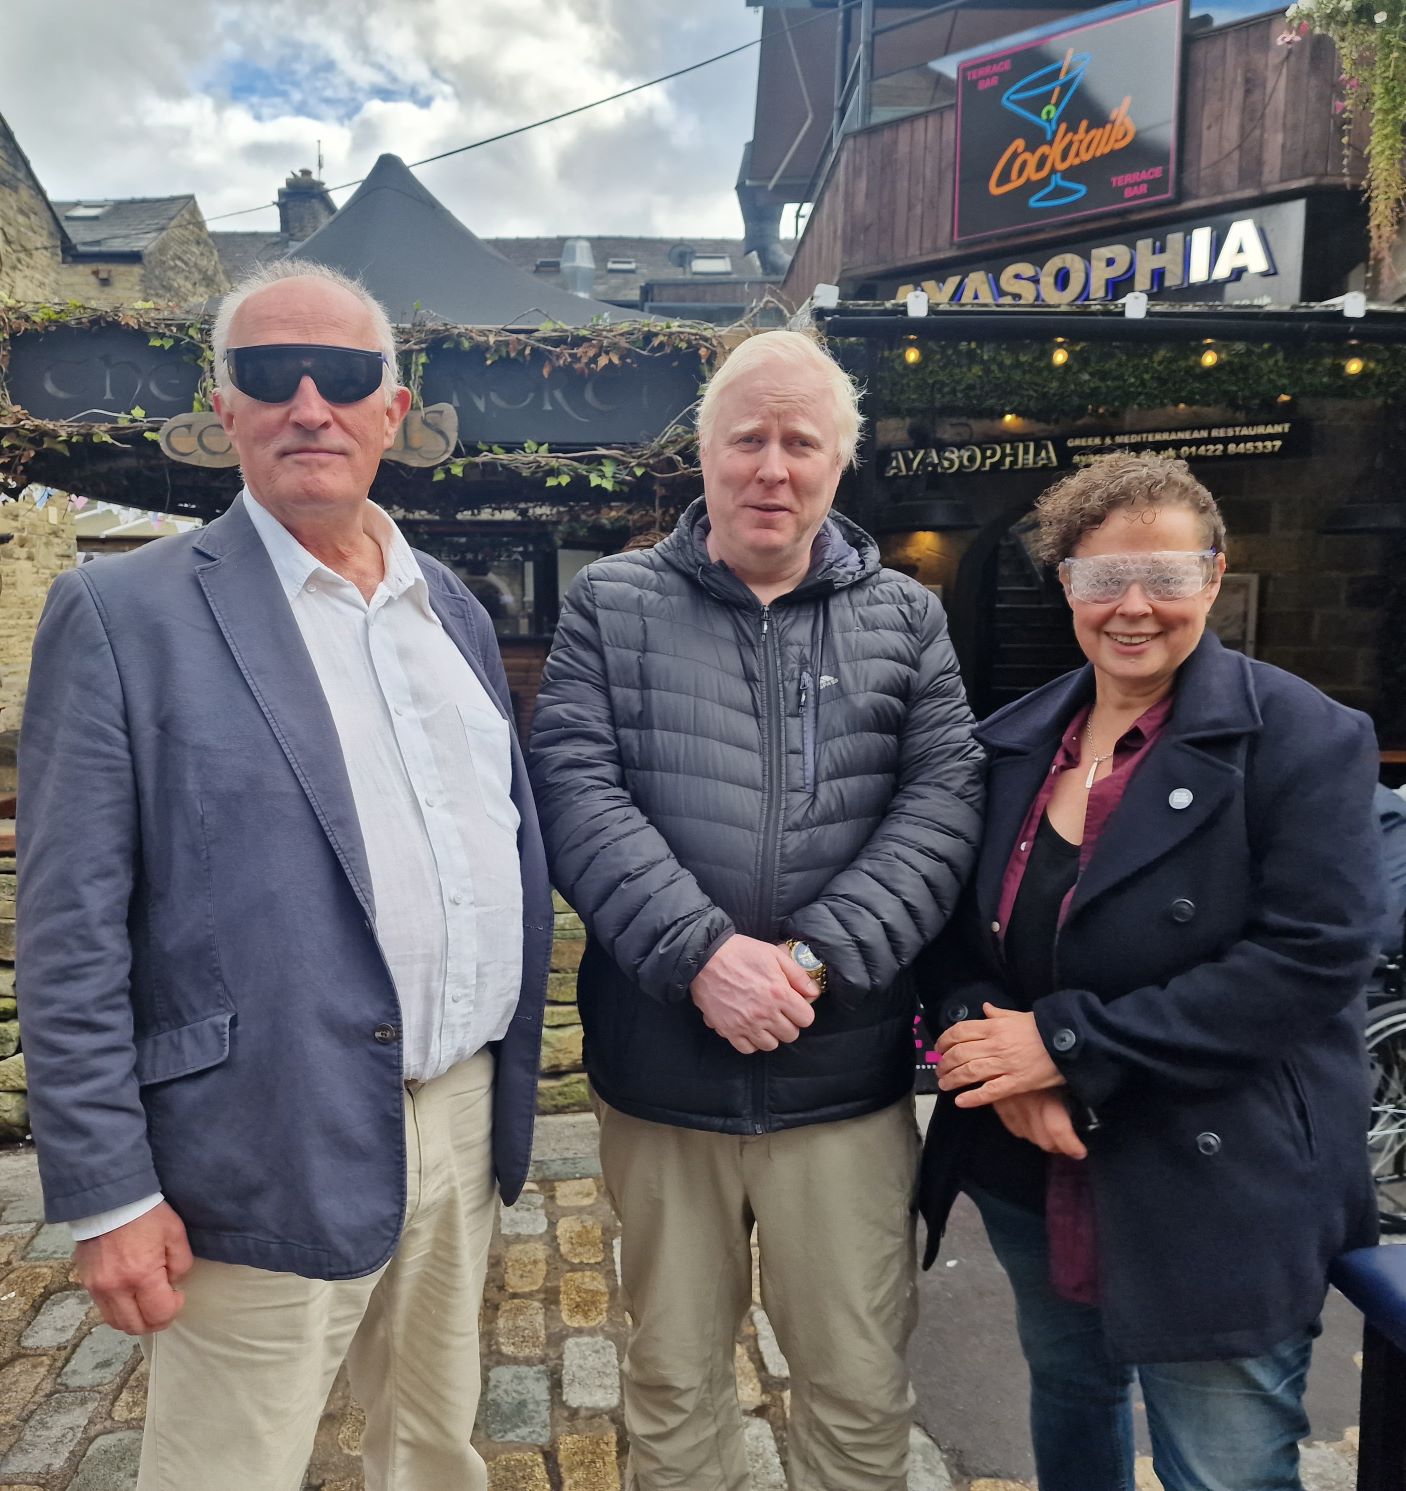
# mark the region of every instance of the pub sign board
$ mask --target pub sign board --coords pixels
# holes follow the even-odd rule
[[[466,443],[517,444],[529,439],[554,445],[594,445],[646,443],[664,432],[696,401],[705,373],[697,354],[677,353],[589,370],[557,367],[533,350],[526,358],[499,358],[489,362],[482,347],[443,345],[431,348],[421,381],[425,403],[449,403],[457,412],[460,439]]]
[[[962,61],[957,74],[957,156],[953,237],[960,243],[1014,230],[1041,231],[1057,224],[1168,200],[1175,196],[1183,0],[1158,0],[1151,4],[1109,6],[1092,18]]]
[[[527,358],[502,357],[489,361],[481,347],[455,344],[431,346],[422,373],[421,392],[425,406],[445,404],[457,418],[457,440],[464,445],[518,445],[528,440],[556,446],[647,444],[663,433],[696,402],[705,372],[697,353],[672,352],[592,369],[555,366],[534,350]],[[87,326],[21,333],[10,339],[4,390],[11,403],[36,418],[98,424],[112,423],[140,408],[143,417],[166,420],[191,413],[204,372],[195,343],[157,346],[147,332],[117,326]],[[439,440],[448,424],[435,421],[425,427],[426,439]],[[197,449],[192,428],[176,434],[183,448]],[[204,422],[202,440],[219,440]]]
[[[974,476],[1008,472],[1066,470],[1087,465],[1100,456],[1111,454],[1149,456],[1198,462],[1304,456],[1310,453],[1310,426],[1302,420],[1267,420],[1127,432],[1083,432],[981,442],[940,443],[924,447],[896,447],[881,454],[884,478],[915,477]]]

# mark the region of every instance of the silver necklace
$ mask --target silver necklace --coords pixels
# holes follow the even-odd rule
[[[1096,775],[1099,765],[1112,758],[1116,750],[1116,744],[1108,753],[1101,755],[1097,753],[1093,738],[1091,713],[1086,723],[1085,738],[1088,747],[1093,756],[1092,763],[1085,784],[1086,790],[1090,790],[1094,784]]]

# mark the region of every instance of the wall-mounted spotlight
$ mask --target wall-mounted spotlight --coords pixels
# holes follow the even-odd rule
[[[1220,360],[1220,354],[1214,347],[1206,346],[1200,355],[1199,361],[1202,368],[1208,369],[1216,367]]]
[[[1361,375],[1365,369],[1366,365],[1365,361],[1362,357],[1353,355],[1344,361],[1343,368],[1344,374],[1349,377],[1356,377]]]
[[[905,365],[911,367],[917,367],[923,361],[923,353],[915,338],[906,342],[902,350],[902,358]]]
[[[1062,368],[1070,361],[1070,352],[1065,346],[1056,346],[1051,353],[1051,362],[1054,367]]]

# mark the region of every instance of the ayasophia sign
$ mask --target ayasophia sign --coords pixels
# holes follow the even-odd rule
[[[1109,6],[1090,20],[961,63],[957,78],[957,160],[953,239],[963,242],[1010,230],[1036,228],[1169,199],[1174,195],[1183,0],[1158,0],[1154,4]]]

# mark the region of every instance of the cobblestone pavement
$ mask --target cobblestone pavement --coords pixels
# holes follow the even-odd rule
[[[502,1213],[483,1306],[484,1392],[474,1438],[489,1465],[490,1491],[620,1491],[623,1460],[619,1365],[626,1323],[619,1303],[617,1228],[597,1179],[593,1120],[564,1117],[543,1121],[531,1185],[519,1205]],[[126,1491],[133,1487],[145,1404],[145,1370],[134,1342],[102,1324],[70,1277],[68,1229],[43,1225],[37,1177],[30,1151],[0,1152],[0,1486],[9,1491]],[[756,1491],[783,1491],[788,1370],[760,1304],[753,1307],[737,1346],[737,1381]],[[361,1417],[342,1378],[333,1390],[319,1428],[304,1491],[363,1491],[358,1459]],[[1310,1448],[1308,1491],[1348,1491],[1353,1486],[1351,1445]],[[958,1491],[937,1445],[914,1430],[909,1491]],[[1020,1491],[1017,1482],[979,1480],[968,1491]],[[1140,1466],[1139,1488],[1157,1488],[1148,1468]]]

